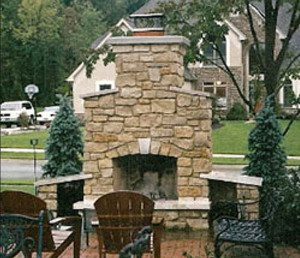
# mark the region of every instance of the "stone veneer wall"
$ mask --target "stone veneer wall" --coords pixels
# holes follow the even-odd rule
[[[52,184],[54,185],[42,185],[38,186],[38,197],[39,197],[45,201],[47,205],[47,208],[53,211],[56,211],[57,209],[57,184]]]
[[[113,158],[136,154],[150,154],[177,157],[177,188],[179,200],[185,199],[196,202],[202,198],[208,198],[208,180],[200,178],[200,173],[207,173],[211,171],[212,163],[211,122],[212,111],[210,95],[205,93],[181,89],[184,83],[183,72],[183,57],[187,42],[183,37],[170,36],[166,37],[144,37],[112,38],[113,50],[116,54],[116,89],[85,95],[85,117],[86,121],[85,136],[84,173],[92,174],[94,178],[85,180],[84,194],[86,200],[92,200],[108,192],[113,191]],[[204,219],[202,228],[207,228],[207,210],[194,212],[174,209],[174,211],[164,211],[171,224],[183,227],[200,221],[199,218]],[[150,142],[146,152],[139,143],[145,139]]]
[[[242,201],[244,195],[246,203],[249,202],[251,203],[258,200],[259,198],[259,188],[258,186],[242,184],[238,184],[236,185],[237,193],[237,199]],[[259,216],[259,203],[255,203],[255,204],[246,206],[246,216],[251,219],[257,219]]]

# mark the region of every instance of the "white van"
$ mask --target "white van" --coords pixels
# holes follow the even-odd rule
[[[18,119],[20,115],[21,114],[25,112],[29,119],[29,123],[33,124],[34,119],[34,115],[35,115],[33,106],[32,106],[31,102],[27,101],[11,101],[9,102],[3,102],[1,105],[1,124],[6,124],[8,128],[9,127],[13,124],[18,124]]]

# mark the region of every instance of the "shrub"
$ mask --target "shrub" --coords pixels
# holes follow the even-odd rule
[[[43,166],[44,172],[44,177],[48,176],[52,177],[69,175],[73,174],[77,174],[81,172],[82,165],[82,161],[80,159],[80,155],[83,156],[83,144],[81,134],[80,126],[80,122],[74,114],[73,108],[71,106],[69,99],[65,96],[61,97],[60,104],[60,108],[54,119],[51,124],[49,132],[49,136],[47,140],[46,152],[46,156],[49,161]]]
[[[28,115],[24,112],[23,112],[19,115],[18,119],[18,123],[22,128],[26,128],[24,127],[28,128],[29,124],[29,119]]]
[[[235,103],[234,103],[232,107],[229,112],[228,112],[226,117],[228,121],[229,120],[246,120],[247,118],[247,112],[245,108],[241,103],[237,102]]]

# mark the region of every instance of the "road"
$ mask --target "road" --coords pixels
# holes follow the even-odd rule
[[[1,159],[1,178],[4,179],[25,179],[34,178],[34,171],[33,160],[15,160],[17,159],[11,160]],[[40,178],[42,174],[42,170],[41,166],[46,163],[43,161],[38,160],[36,170],[37,174],[37,178]]]
[[[10,160],[2,159],[1,162],[1,178],[6,179],[13,179],[30,178],[34,178],[34,175],[33,160]],[[223,165],[213,165],[213,170],[216,171],[224,171],[224,172],[228,171],[233,172],[233,171],[237,172],[241,171],[243,166]],[[42,170],[41,166],[46,163],[45,162],[44,160],[38,160],[37,163],[37,169],[36,167],[37,174],[37,178],[40,178],[42,174]]]

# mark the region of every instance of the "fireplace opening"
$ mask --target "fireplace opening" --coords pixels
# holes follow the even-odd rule
[[[129,155],[113,159],[114,173],[113,172],[114,182],[114,190],[130,190],[139,192],[155,200],[162,199],[166,199],[170,200],[178,198],[177,191],[177,159],[173,157],[169,157],[160,155]]]

